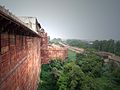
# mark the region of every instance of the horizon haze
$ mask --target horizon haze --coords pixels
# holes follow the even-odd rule
[[[37,18],[41,25],[43,27],[50,37],[51,38],[73,39],[92,40],[96,40],[96,39],[100,40],[104,40],[104,39],[108,40],[109,39],[120,40],[120,0],[19,0],[0,0],[0,5],[5,6],[5,8],[10,10],[10,12],[11,12],[17,16],[26,16],[37,17]]]

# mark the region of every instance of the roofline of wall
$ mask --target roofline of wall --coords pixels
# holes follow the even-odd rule
[[[32,33],[37,36],[40,37],[39,33],[32,30],[32,28],[31,28],[17,17],[10,12],[8,11],[10,10],[6,10],[4,7],[0,6],[0,15],[2,16],[8,20],[12,21],[18,25],[23,27],[27,29],[28,31],[28,32]]]

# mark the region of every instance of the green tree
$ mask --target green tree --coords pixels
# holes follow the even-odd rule
[[[57,83],[58,83],[59,89],[60,90],[80,90],[81,88],[82,81],[84,80],[85,76],[80,67],[73,62],[69,63],[64,66],[64,70],[59,79]]]
[[[120,56],[120,41],[117,41],[115,45],[115,54]]]

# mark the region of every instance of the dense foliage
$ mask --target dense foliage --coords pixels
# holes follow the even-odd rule
[[[86,41],[84,41],[76,39],[68,39],[64,42],[70,45],[71,46],[73,46],[81,48],[88,48],[90,46],[88,42]]]
[[[57,80],[58,80],[60,73],[61,75],[61,71],[63,68],[63,64],[64,62],[59,61],[61,60],[50,60],[52,61],[48,64],[44,65],[43,64],[41,68],[42,68],[40,77],[41,79],[41,81],[39,85],[38,90],[58,90],[57,84]]]
[[[91,43],[92,42],[83,41],[75,39],[70,39],[66,40],[66,43],[70,45],[71,46],[73,46],[81,48],[93,48],[99,51],[104,51],[113,53],[120,56],[120,41],[116,41],[111,39],[109,40],[99,40],[101,41],[97,40],[96,40]]]
[[[114,63],[104,64],[103,59],[95,54],[94,52],[97,50],[100,51],[105,51],[114,53],[118,55],[120,55],[120,41],[108,40],[109,41],[105,40],[99,41],[97,40],[92,43],[94,44],[90,44],[90,42],[85,42],[78,40],[74,39],[70,39],[64,42],[72,46],[83,48],[85,48],[85,50],[84,54],[76,54],[75,52],[69,51],[68,52],[68,60],[67,60],[63,62],[60,60],[51,60],[51,62],[50,63],[46,65],[42,65],[41,76],[40,74],[41,81],[39,85],[38,90],[120,90],[120,67],[115,66]],[[53,39],[53,43],[60,43],[57,41],[61,41],[61,39]]]
[[[62,42],[62,39],[60,38],[55,38],[51,40],[50,39],[50,43],[59,44],[59,42]]]
[[[77,54],[76,57],[77,60],[73,60],[68,62],[68,61],[61,62],[60,60],[53,60],[47,65],[42,65],[41,80],[40,86],[38,90],[120,90],[120,68],[118,67],[113,67],[113,65],[109,64],[103,64],[103,60],[98,56],[95,54],[91,52],[90,53],[82,54]]]
[[[116,41],[111,39],[109,40],[103,40],[99,41],[97,40],[93,42],[93,48],[94,48],[100,51],[105,51],[113,53],[117,55],[120,55],[120,41]]]

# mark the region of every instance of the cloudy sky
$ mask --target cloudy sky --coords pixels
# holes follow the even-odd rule
[[[69,38],[84,39],[94,40],[95,39],[113,39],[120,40],[120,0],[0,0],[0,5],[5,5],[5,7],[11,11],[14,14],[18,16],[32,16],[37,17],[42,26],[48,33],[51,38],[57,37],[61,38],[65,38],[65,39]]]

